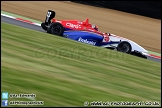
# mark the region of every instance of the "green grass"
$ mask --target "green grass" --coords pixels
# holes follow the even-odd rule
[[[83,106],[85,101],[152,101],[152,102],[157,101],[161,102],[161,67],[160,63],[144,59],[130,55],[93,46],[81,43],[64,38],[20,27],[4,23],[1,23],[1,65],[2,77],[1,81],[2,87],[2,92],[6,91],[10,93],[32,93],[36,94],[36,101],[44,101],[44,106]],[[27,99],[20,99],[12,98],[8,100],[29,100]]]
[[[155,52],[149,51],[148,52],[149,54],[153,54],[157,56],[161,56],[161,54]]]

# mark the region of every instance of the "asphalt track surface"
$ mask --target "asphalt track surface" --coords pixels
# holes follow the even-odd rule
[[[29,28],[30,29],[42,32],[46,32],[39,26],[33,25],[23,22],[13,19],[5,17],[1,15],[1,22],[3,22],[15,25],[20,26],[25,28]],[[161,63],[161,59],[159,59],[151,57],[148,56],[147,59],[150,60],[154,61],[159,62]]]

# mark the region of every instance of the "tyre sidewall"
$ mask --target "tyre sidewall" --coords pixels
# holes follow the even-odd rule
[[[119,50],[119,49],[122,45],[126,43],[129,47],[129,50],[127,52],[123,52],[123,53],[127,53],[130,54],[132,49],[132,47],[130,43],[126,41],[122,41],[122,42],[118,44],[117,49],[118,52]],[[120,52],[122,52],[121,50]]]
[[[61,23],[55,22],[56,23],[51,23],[47,29],[47,33],[54,34],[54,35],[63,36],[64,28]],[[58,33],[57,34],[52,32],[52,28],[58,26],[60,27],[60,32]]]

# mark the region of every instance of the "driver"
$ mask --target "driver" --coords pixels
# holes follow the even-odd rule
[[[93,28],[98,31],[98,26],[94,24],[92,24],[92,28]]]

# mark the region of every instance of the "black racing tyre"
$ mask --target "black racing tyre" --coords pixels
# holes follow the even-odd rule
[[[132,49],[132,47],[130,43],[126,41],[123,41],[119,43],[117,47],[117,51],[126,53],[130,54]]]
[[[53,23],[51,23],[49,27],[48,29],[47,27],[47,33],[54,34],[54,35],[63,36],[64,28],[65,27],[61,26],[63,25],[57,22]]]
[[[46,27],[45,23],[41,23],[41,27],[46,31],[47,31],[47,25]]]

